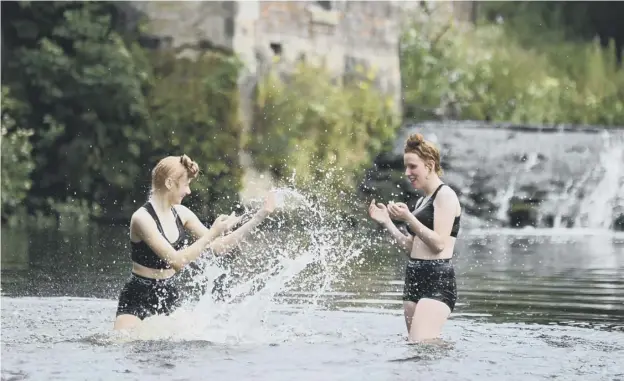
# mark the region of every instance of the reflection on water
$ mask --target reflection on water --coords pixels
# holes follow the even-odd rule
[[[103,226],[96,229],[86,229],[82,231],[60,231],[49,229],[37,229],[27,230],[2,228],[2,294],[18,296],[52,296],[113,297],[120,288],[120,280],[127,276],[129,247],[127,237],[127,228]]]
[[[615,330],[624,330],[624,235],[586,235],[581,231],[571,235],[569,230],[528,231],[520,236],[519,231],[504,232],[488,231],[466,231],[458,241],[455,260],[458,277],[459,301],[453,317],[498,322],[532,322],[544,324],[563,324],[586,325]],[[128,252],[126,227],[104,227],[80,232],[2,230],[2,294],[10,296],[65,296],[115,299],[128,274],[130,262]],[[357,261],[348,266],[322,294],[319,301],[326,307],[350,310],[400,310],[405,257],[385,247],[371,248]],[[305,289],[303,282],[301,287],[292,287],[279,297],[288,304],[319,297]]]

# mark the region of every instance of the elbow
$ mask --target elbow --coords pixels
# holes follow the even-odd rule
[[[189,263],[183,259],[179,258],[172,258],[170,257],[165,259],[165,260],[171,267],[175,272],[179,272],[183,270],[183,268]]]
[[[180,262],[176,261],[170,261],[169,263],[171,267],[175,270],[176,273],[182,271],[182,270],[186,265],[187,263]]]
[[[431,248],[434,254],[440,254],[444,251],[445,247],[445,246],[444,242],[438,242],[440,243],[435,243]]]

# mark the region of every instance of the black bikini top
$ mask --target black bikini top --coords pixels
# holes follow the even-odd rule
[[[420,199],[415,208],[413,214],[423,225],[432,230],[434,229],[434,201],[436,196],[438,192],[445,184],[441,184],[434,192],[430,198],[424,203],[424,208],[423,205],[424,197]],[[460,227],[460,216],[456,216],[453,222],[451,233],[450,235],[453,237],[457,237]],[[410,235],[415,235],[413,231],[410,229],[409,224],[406,224],[406,228]]]
[[[136,242],[137,243],[131,241],[131,255],[132,261],[149,268],[156,269],[168,269],[172,268],[170,264],[156,254],[144,241]],[[172,246],[177,251],[181,249],[188,244],[189,239],[189,235],[186,231],[180,218],[175,209],[172,206],[172,211],[175,217],[179,235],[176,241],[172,243],[166,237],[159,219],[151,203],[148,202],[142,206],[145,208],[155,221],[159,231]]]

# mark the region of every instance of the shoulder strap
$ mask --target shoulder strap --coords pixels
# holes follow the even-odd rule
[[[427,197],[425,195],[418,200],[414,209],[415,210],[417,210],[419,208],[423,205],[425,199],[427,199]],[[438,186],[438,187],[431,196],[428,200],[433,202],[439,190],[446,184],[442,183],[442,184]]]
[[[434,192],[431,197],[431,200],[434,200],[439,190],[445,185],[447,185],[443,183],[438,186],[438,187]]]
[[[146,202],[143,206],[153,218],[157,225],[158,230],[164,235],[164,231],[162,227],[161,223],[153,207],[150,202]]]
[[[184,226],[184,225],[181,219],[174,206],[172,206],[172,211],[176,220],[176,222],[179,228],[183,228]]]
[[[424,196],[420,198],[417,202],[414,209],[417,210],[421,205],[422,207],[423,201],[424,201],[426,197]]]

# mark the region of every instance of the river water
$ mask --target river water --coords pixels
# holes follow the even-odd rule
[[[209,262],[193,282],[211,285],[216,275],[230,271],[231,284],[225,301],[215,300],[209,292],[171,316],[149,320],[133,337],[111,334],[117,295],[129,273],[127,227],[101,227],[75,231],[2,229],[2,380],[285,380],[624,380],[624,234],[602,231],[559,229],[532,230],[464,229],[459,237],[455,261],[459,292],[458,304],[443,332],[442,345],[407,345],[400,298],[405,257],[384,245],[358,242],[357,235],[329,228],[297,239],[287,234],[267,233],[254,238],[267,244],[242,249],[228,265]]]

